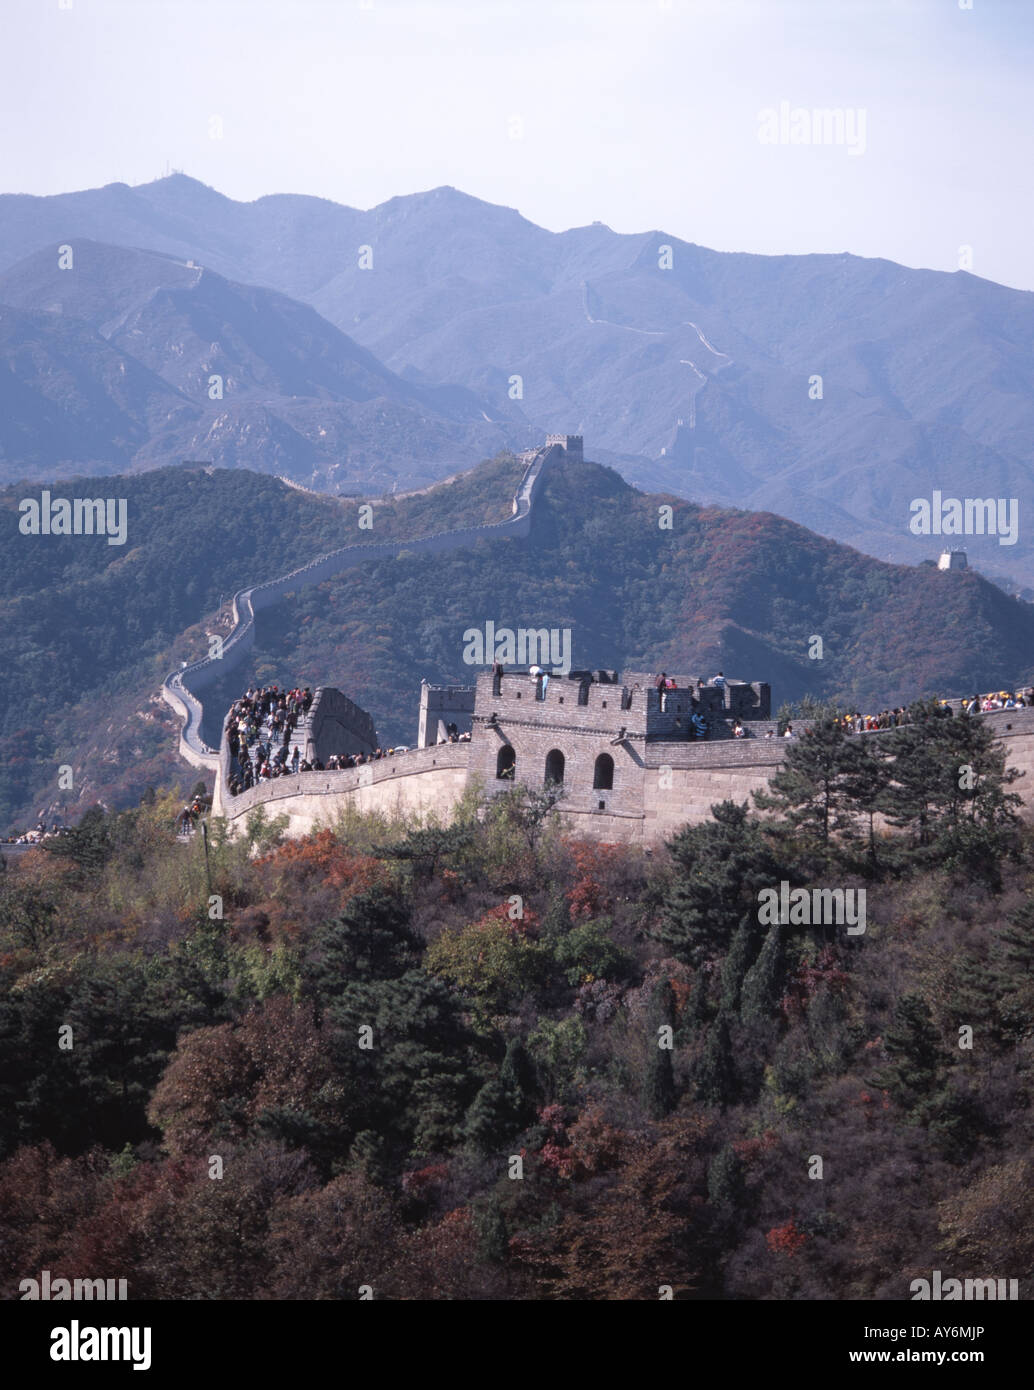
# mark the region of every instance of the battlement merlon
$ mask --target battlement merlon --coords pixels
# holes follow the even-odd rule
[[[746,721],[765,721],[771,718],[771,688],[768,682],[748,682],[726,677],[724,687],[716,685],[709,679],[668,672],[668,676],[675,680],[677,689],[665,693],[664,711],[668,713],[671,705],[685,707],[687,694],[692,700],[692,712],[708,716]],[[621,673],[621,682],[634,692],[638,689],[646,689],[653,698],[647,702],[648,711],[659,715],[661,711],[661,696],[655,685],[659,673],[626,670]]]
[[[690,716],[696,713],[715,719],[750,721],[770,720],[771,689],[767,683],[729,680],[724,688],[676,676],[677,688],[660,696],[653,673],[573,670],[565,675],[552,674],[542,683],[525,670],[506,671],[499,678],[488,672],[478,674],[474,708],[475,722],[482,723],[496,716],[496,722],[519,716],[522,723],[539,722],[617,731],[623,728],[630,739],[686,738]]]

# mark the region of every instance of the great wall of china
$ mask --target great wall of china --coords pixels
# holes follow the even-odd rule
[[[402,551],[440,553],[474,544],[479,539],[528,535],[540,485],[550,467],[563,456],[564,446],[546,441],[546,445],[521,456],[527,464],[513,501],[511,517],[496,523],[433,534],[412,540],[344,546],[325,554],[276,579],[238,591],[232,600],[233,628],[222,644],[222,656],[205,658],[169,675],[162,684],[161,696],[182,720],[178,751],[187,762],[205,771],[218,771],[219,753],[202,740],[203,705],[196,695],[241,663],[255,644],[255,614],[281,600],[287,593],[323,580],[371,559],[395,557]]]
[[[298,837],[332,821],[340,811],[432,814],[445,821],[472,781],[488,794],[518,783],[539,788],[548,780],[562,782],[561,816],[574,834],[603,841],[657,844],[684,824],[707,819],[712,803],[730,798],[741,802],[766,785],[784,761],[785,745],[771,716],[768,685],[729,680],[724,689],[678,677],[679,689],[662,700],[648,672],[572,671],[540,683],[530,672],[508,670],[500,680],[482,671],[474,688],[422,689],[419,747],[346,769],[302,772],[230,794],[231,759],[225,738],[217,751],[201,739],[203,708],[197,694],[242,661],[255,642],[255,614],[300,586],[317,582],[372,557],[392,556],[403,550],[441,552],[502,535],[528,536],[539,489],[547,471],[570,453],[581,457],[581,438],[549,435],[546,446],[523,455],[526,467],[508,520],[480,527],[441,533],[411,541],[343,547],[273,581],[237,593],[233,605],[235,625],[219,660],[205,659],[167,678],[162,696],[184,718],[179,751],[193,765],[215,773],[213,812],[238,828],[257,809],[288,817],[287,834]],[[370,753],[378,744],[372,719],[337,690],[318,690],[303,734],[316,758],[325,763],[332,754]],[[1026,775],[1016,785],[1028,817],[1034,808],[1034,707],[982,713],[1007,751],[1007,764]],[[470,735],[469,742],[436,742],[435,715],[452,715]],[[690,738],[688,722],[695,712],[707,716],[707,738]],[[735,722],[741,722],[748,737],[733,737]]]

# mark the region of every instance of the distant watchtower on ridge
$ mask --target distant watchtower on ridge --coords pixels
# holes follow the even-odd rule
[[[583,436],[579,435],[557,434],[548,434],[546,440],[546,447],[559,446],[573,459],[579,462],[583,461]]]

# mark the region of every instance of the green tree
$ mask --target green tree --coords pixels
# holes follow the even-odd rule
[[[726,1144],[715,1156],[708,1167],[707,1180],[708,1200],[719,1216],[727,1220],[744,1209],[747,1199],[747,1189],[742,1161],[731,1145]]]
[[[534,1087],[533,1069],[520,1038],[514,1038],[509,1043],[497,1077],[491,1079],[481,1088],[468,1111],[464,1124],[464,1134],[474,1147],[483,1152],[489,1152],[524,1128],[535,1115],[531,1097]]]
[[[98,873],[114,855],[116,848],[116,838],[112,823],[115,818],[109,816],[102,806],[97,805],[90,808],[84,813],[78,824],[67,833],[42,842],[44,850],[58,857],[71,860],[83,873]]]
[[[850,826],[848,788],[851,760],[849,739],[833,707],[824,707],[815,722],[787,746],[784,764],[770,781],[768,790],[754,792],[754,801],[759,808],[778,812],[797,836],[819,841],[823,847],[828,846],[831,834]]]
[[[423,944],[410,928],[408,911],[391,891],[379,886],[352,897],[339,917],[322,928],[317,935],[312,954],[302,970],[306,988],[323,1007],[335,999],[342,988],[351,983],[387,979],[399,976],[418,962]]]
[[[694,1071],[694,1085],[696,1098],[705,1103],[725,1107],[736,1099],[738,1092],[738,1081],[734,1063],[728,1018],[724,1012],[720,1012],[709,1030],[701,1053]]]
[[[680,959],[695,966],[724,951],[744,916],[756,920],[758,892],[789,875],[776,858],[758,820],[749,816],[747,805],[727,801],[711,806],[712,820],[683,828],[668,844],[673,860],[670,880],[661,908],[657,933]]]
[[[659,1120],[671,1112],[677,1100],[671,1043],[674,1039],[675,999],[670,980],[666,977],[658,981],[652,992],[647,1027],[646,1052],[641,1094],[643,1109],[652,1119]],[[663,1028],[672,1030],[663,1037],[659,1031]]]
[[[744,976],[741,995],[741,1015],[744,1022],[757,1023],[770,1022],[777,1016],[784,989],[785,967],[784,927],[777,923],[770,927],[757,959]]]
[[[569,986],[579,985],[586,977],[614,979],[627,973],[630,963],[628,958],[613,941],[610,933],[611,919],[598,919],[579,923],[553,941],[552,950],[554,959],[564,972]]]
[[[444,983],[415,968],[396,978],[348,982],[334,1000],[324,1006],[325,1026],[329,1033],[335,1075],[341,1089],[344,1127],[354,1134],[367,1129],[383,1135],[400,1155],[437,1152],[453,1144],[478,1086],[474,1038],[464,1021],[457,1001]]]
[[[897,1001],[892,1020],[884,1039],[884,1047],[888,1057],[888,1065],[878,1074],[877,1083],[889,1092],[892,1098],[915,1117],[932,1101],[942,1057],[942,1050],[929,1008],[920,996],[910,993],[904,995]]]
[[[0,1140],[8,1148],[49,1139],[61,1153],[79,1153],[97,1144],[113,1150],[152,1136],[145,1112],[148,1101],[176,1044],[177,1019],[168,1012],[141,963],[125,958],[92,960],[83,958],[58,981],[39,978],[8,997],[0,1015],[0,1096],[9,1101],[0,1117]]]
[[[999,998],[998,1009],[1004,1034],[1015,1041],[1034,1034],[1034,899],[1028,899],[1010,917],[996,935],[992,950],[992,974]]]
[[[474,838],[473,829],[464,825],[443,826],[431,826],[412,830],[400,842],[383,846],[375,851],[377,857],[395,859],[412,864],[419,877],[427,879],[433,877],[437,873],[442,861],[459,855],[469,848]]]
[[[498,1013],[517,1006],[526,994],[538,990],[545,982],[552,962],[548,949],[530,937],[502,911],[494,910],[457,932],[444,931],[427,951],[425,965],[429,972],[448,981],[475,1003],[482,1014]]]
[[[1005,751],[995,743],[993,732],[982,720],[971,716],[948,717],[935,701],[925,701],[911,707],[912,722],[890,732],[886,737],[890,782],[883,798],[883,810],[891,824],[910,832],[914,847],[931,849],[933,857],[954,859],[959,866],[996,876],[998,861],[1014,839],[1020,798],[1006,789],[1021,775],[1014,769],[1005,770]]]
[[[879,736],[864,736],[860,734],[852,737],[844,745],[841,787],[846,803],[846,812],[850,817],[862,820],[864,824],[868,859],[872,871],[877,872],[880,867],[875,829],[875,821],[885,800],[890,783],[889,761],[885,743]]]
[[[738,1016],[743,982],[752,962],[757,934],[757,925],[745,917],[737,928],[722,966],[721,981],[721,1008],[730,1016]]]

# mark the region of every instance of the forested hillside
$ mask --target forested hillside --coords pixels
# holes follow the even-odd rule
[[[0,826],[34,824],[38,809],[55,801],[60,764],[74,768],[75,787],[59,799],[71,810],[103,800],[114,806],[136,800],[148,785],[197,779],[177,758],[175,720],[156,695],[162,679],[180,660],[195,659],[207,651],[203,630],[193,626],[209,614],[211,631],[229,631],[229,601],[238,589],[275,577],[330,549],[350,544],[506,519],[522,469],[512,455],[503,454],[476,477],[464,477],[430,495],[376,502],[373,530],[359,530],[358,500],[324,498],[252,472],[184,467],[116,478],[83,478],[51,487],[55,497],[124,497],[127,502],[127,540],[121,547],[95,536],[24,536],[19,531],[19,501],[41,495],[41,486],[27,484],[0,491],[0,517],[6,562],[0,569],[0,621],[4,630],[4,660],[0,673]]]
[[[362,1284],[378,1299],[656,1299],[667,1286],[675,1299],[901,1299],[934,1268],[962,1277],[1025,1277],[1034,1254],[1030,1109],[1034,943],[1031,835],[1014,825],[1002,763],[980,721],[938,720],[929,711],[892,735],[847,739],[833,726],[793,746],[771,822],[727,802],[656,854],[564,839],[542,794],[505,793],[480,818],[471,795],[451,828],[353,818],[308,839],[281,845],[276,824],[255,820],[239,843],[225,843],[215,822],[208,882],[201,844],[170,841],[174,799],[161,796],[119,816],[90,812],[76,832],[0,876],[0,1285],[10,1299],[25,1275],[126,1277],[130,1299],[355,1299]],[[865,932],[762,922],[758,892],[782,881],[866,892]],[[978,792],[928,786],[921,772],[965,755],[980,771]],[[899,828],[894,838],[868,838],[872,784]],[[823,770],[836,774],[836,832],[823,836]],[[862,790],[859,758],[877,778]],[[67,1025],[75,1048],[54,1046]]]

